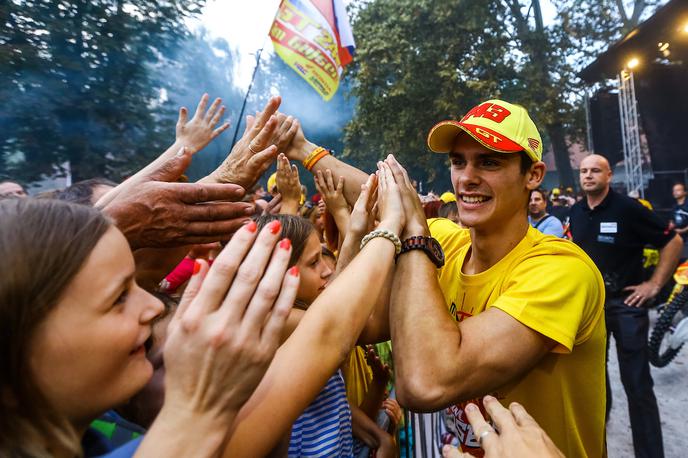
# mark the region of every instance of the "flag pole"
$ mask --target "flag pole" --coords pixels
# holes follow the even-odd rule
[[[236,125],[230,149],[233,148],[236,143],[239,129],[241,124],[249,95],[255,80],[256,75],[260,65],[261,55],[264,48],[262,46],[257,52],[256,60],[256,64],[253,72],[252,77],[242,104],[242,106],[238,117],[238,121]]]

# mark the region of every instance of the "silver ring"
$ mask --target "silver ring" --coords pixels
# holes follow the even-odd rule
[[[493,432],[494,431],[489,430],[485,430],[479,434],[478,439],[479,444],[482,446],[483,441],[485,437]]]
[[[253,149],[251,143],[249,143],[248,147],[250,151],[254,154],[258,154],[258,152]]]

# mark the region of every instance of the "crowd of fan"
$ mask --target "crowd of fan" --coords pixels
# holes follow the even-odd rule
[[[15,182],[0,183],[0,254],[5,266],[0,284],[0,342],[5,350],[0,364],[0,453],[4,456],[310,456],[399,456],[412,446],[401,404],[416,411],[428,411],[493,394],[503,383],[513,384],[537,363],[556,365],[560,354],[595,351],[595,381],[604,392],[600,358],[604,349],[598,274],[586,260],[585,265],[588,310],[576,319],[588,323],[571,337],[517,333],[514,342],[530,342],[537,351],[514,350],[514,358],[490,353],[492,345],[466,323],[503,319],[495,308],[426,336],[460,332],[455,351],[478,368],[461,373],[454,395],[425,387],[448,378],[429,368],[432,360],[423,340],[395,339],[412,326],[426,326],[407,303],[421,299],[425,291],[404,289],[423,274],[411,269],[428,260],[404,255],[399,242],[437,229],[456,231],[461,222],[455,193],[417,195],[415,184],[392,155],[387,157],[370,176],[342,162],[306,138],[298,120],[278,111],[281,99],[274,96],[257,116],[247,116],[245,133],[217,169],[193,184],[183,175],[194,155],[227,129],[220,100],[203,96],[193,116],[181,108],[174,143],[155,160],[120,184],[97,178],[31,197]],[[447,444],[468,444],[487,456],[562,456],[556,446],[574,454],[603,449],[601,414],[585,427],[574,414],[563,416],[582,432],[572,440],[570,424],[550,441],[550,425],[539,426],[520,404],[512,403],[507,410],[492,396],[484,397],[483,405],[463,404],[461,416],[472,428],[469,440],[456,431]],[[552,215],[560,238],[568,232],[568,211],[576,200],[571,191],[546,193],[539,188],[543,169],[523,154],[513,157],[530,190],[529,217],[533,226]],[[451,167],[459,172],[505,168],[497,159],[451,153]],[[438,237],[448,258],[456,239]],[[303,183],[312,176],[318,193],[310,198]],[[515,369],[503,365],[503,358],[525,361]],[[435,346],[435,352],[450,358],[455,349]],[[445,456],[464,456],[457,448],[445,447]],[[257,183],[276,165],[265,189]],[[506,332],[511,325],[503,321],[489,328]],[[582,256],[566,245],[563,258]],[[446,299],[452,315],[460,315],[452,298]],[[434,266],[427,262],[428,280],[434,282]],[[445,304],[441,295],[428,292],[434,302]],[[472,262],[481,261],[476,240]],[[484,350],[484,360],[466,347]],[[584,444],[584,435],[596,438],[593,444]],[[526,405],[540,413],[544,406]],[[416,346],[419,356],[408,358]]]

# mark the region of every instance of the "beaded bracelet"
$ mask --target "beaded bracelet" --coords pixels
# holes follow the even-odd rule
[[[395,255],[398,255],[400,253],[402,244],[398,236],[391,231],[383,230],[376,230],[367,234],[362,240],[360,246],[361,251],[367,243],[374,238],[378,237],[382,237],[387,239],[391,241],[394,245],[395,249]]]
[[[318,161],[330,153],[328,150],[322,147],[317,147],[311,152],[303,162],[305,168],[310,171]]]

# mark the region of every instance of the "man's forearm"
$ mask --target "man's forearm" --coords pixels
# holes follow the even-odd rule
[[[391,294],[391,308],[390,318],[392,339],[394,343],[393,355],[396,374],[397,391],[400,403],[416,408],[421,404],[431,404],[436,403],[444,385],[450,383],[457,374],[450,366],[454,362],[446,356],[459,350],[461,339],[459,328],[446,311],[446,304],[437,280],[435,266],[421,250],[414,250],[402,255],[398,259]]]
[[[665,285],[671,276],[675,269],[681,254],[683,246],[682,238],[677,235],[660,250],[658,264],[654,271],[650,281],[660,288]]]

